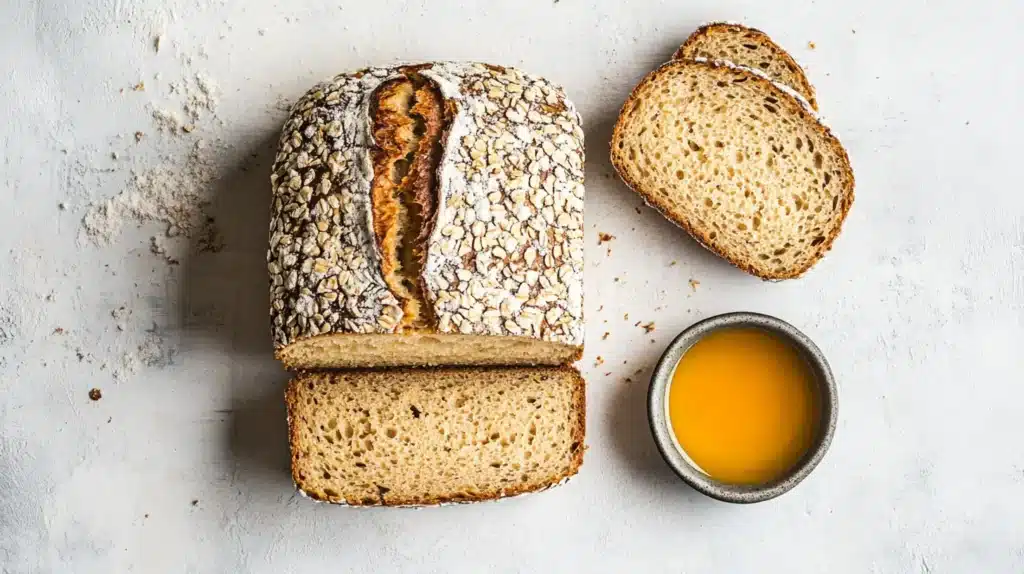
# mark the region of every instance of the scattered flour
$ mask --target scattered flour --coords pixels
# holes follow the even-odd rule
[[[126,224],[160,223],[164,225],[166,235],[172,237],[181,235],[191,237],[203,232],[209,233],[204,228],[212,224],[212,219],[204,212],[210,201],[210,188],[215,172],[213,162],[206,150],[205,142],[199,140],[182,166],[159,166],[140,172],[133,172],[127,188],[114,197],[92,205],[84,217],[82,230],[87,238],[96,245],[108,245],[120,234]]]
[[[164,367],[171,364],[176,353],[176,349],[165,344],[164,338],[156,329],[147,331],[147,337],[135,350],[124,353],[120,361],[112,370],[113,378],[119,382],[125,381],[144,367]]]

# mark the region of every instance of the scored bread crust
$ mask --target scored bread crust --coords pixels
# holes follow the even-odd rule
[[[295,104],[283,131],[271,179],[274,194],[268,260],[271,282],[271,321],[276,354],[294,342],[334,334],[399,333],[403,316],[402,302],[388,286],[381,271],[382,257],[373,232],[374,208],[371,198],[373,137],[371,105],[375,91],[383,84],[414,71],[438,88],[452,112],[437,173],[437,201],[425,247],[422,281],[425,299],[436,319],[429,332],[522,337],[583,349],[583,135],[579,113],[557,85],[514,69],[483,64],[444,62],[370,69],[336,77],[313,88]]]
[[[631,92],[622,107],[612,135],[611,156],[612,163],[623,182],[644,199],[645,203],[658,211],[665,217],[684,230],[702,246],[744,271],[765,280],[782,280],[796,278],[804,274],[830,250],[835,239],[839,234],[854,200],[854,176],[847,152],[830,128],[811,106],[809,102],[789,87],[774,81],[762,72],[725,61],[714,61],[699,59],[678,59],[667,62],[646,76]],[[626,109],[631,106],[642,90],[667,69],[687,66],[695,66],[710,70],[725,68],[748,76],[748,80],[760,83],[775,92],[780,102],[786,101],[793,104],[793,109],[811,123],[819,133],[825,136],[833,152],[843,159],[845,175],[849,181],[846,201],[841,202],[842,208],[836,225],[825,237],[816,254],[806,265],[781,273],[772,271],[762,272],[751,262],[743,260],[716,246],[716,242],[703,232],[674,214],[670,206],[661,204],[655,196],[644,192],[642,186],[629,175],[626,165],[629,160],[618,153],[616,143],[620,138]]]
[[[816,92],[799,63],[783,48],[775,42],[764,32],[758,29],[732,22],[711,22],[703,25],[693,32],[674,54],[672,59],[698,59],[700,43],[711,40],[714,36],[739,32],[749,36],[752,41],[759,43],[770,51],[773,57],[779,59],[784,67],[792,74],[794,81],[797,85],[791,86],[794,90],[807,100],[813,109],[817,110]],[[721,60],[727,58],[713,57],[710,60]],[[780,83],[784,83],[777,79],[772,80]],[[734,62],[744,68],[740,62]]]
[[[297,490],[305,497],[321,502],[338,505],[357,506],[417,507],[469,503],[501,499],[544,491],[564,484],[577,474],[582,464],[585,451],[586,413],[586,391],[585,382],[578,370],[571,366],[564,365],[555,367],[545,367],[549,371],[557,371],[568,376],[573,382],[572,408],[576,416],[571,432],[573,441],[579,445],[573,454],[567,471],[534,488],[522,487],[495,488],[481,491],[473,495],[454,497],[426,493],[419,497],[398,498],[385,504],[379,503],[369,504],[362,500],[332,500],[312,490],[306,490],[298,473],[299,463],[299,429],[292,415],[298,408],[297,386],[309,376],[330,377],[329,372],[299,371],[289,383],[285,391],[289,443],[290,447],[292,479]],[[425,375],[439,369],[427,368],[422,370]],[[485,371],[489,369],[470,368],[465,371]]]

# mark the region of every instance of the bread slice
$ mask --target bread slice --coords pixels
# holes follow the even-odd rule
[[[675,59],[650,74],[636,87],[624,105],[613,132],[611,159],[622,179],[650,203],[711,250],[742,269],[767,280],[799,277],[829,250],[854,200],[854,177],[846,150],[800,96],[755,71],[723,62]]]
[[[698,58],[727,61],[763,72],[770,78],[791,88],[805,98],[816,111],[818,109],[815,97],[815,90],[808,80],[803,70],[790,54],[770,39],[768,35],[759,30],[738,24],[720,22],[707,24],[697,29],[674,54],[674,59],[694,59]]]
[[[479,501],[541,490],[559,484],[577,472],[583,460],[585,421],[585,383],[577,371],[568,367],[547,368],[417,369],[304,373],[291,381],[286,392],[294,482],[302,492],[317,500],[354,505],[419,505]]]

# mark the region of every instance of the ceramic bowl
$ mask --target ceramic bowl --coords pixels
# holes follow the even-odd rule
[[[652,376],[648,397],[648,412],[651,429],[661,455],[676,474],[697,491],[715,499],[735,503],[753,503],[772,499],[790,490],[805,478],[823,458],[830,444],[837,422],[837,390],[833,375],[826,359],[818,347],[804,334],[788,323],[772,316],[747,312],[735,312],[712,317],[696,323],[685,330],[670,344],[657,365]],[[692,463],[676,439],[671,426],[668,413],[668,393],[675,367],[683,355],[701,338],[716,330],[737,327],[764,329],[788,341],[802,353],[815,374],[822,405],[818,435],[805,457],[785,475],[775,481],[761,485],[743,485],[724,483],[713,479]]]

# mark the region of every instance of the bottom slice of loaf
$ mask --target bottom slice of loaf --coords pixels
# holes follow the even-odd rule
[[[558,484],[576,473],[583,462],[585,422],[585,384],[578,372],[569,367],[545,368],[410,369],[306,373],[290,381],[286,394],[294,482],[303,493],[316,500],[353,505],[424,505],[485,500],[541,490]]]

